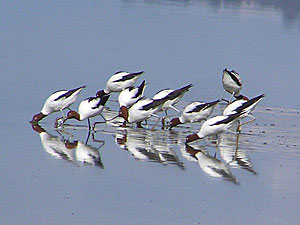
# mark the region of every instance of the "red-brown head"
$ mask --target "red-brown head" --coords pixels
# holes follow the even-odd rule
[[[71,111],[73,110],[69,111],[67,115],[67,119],[75,119],[79,121],[80,121],[80,115],[75,111]]]
[[[126,106],[121,106],[119,112],[119,117],[120,117],[124,118],[128,123],[128,117],[129,115],[128,110]]]
[[[65,141],[65,147],[68,149],[73,149],[77,147],[78,143],[78,141],[70,142],[69,141]]]
[[[190,154],[192,156],[196,158],[196,154],[200,152],[201,151],[196,150],[192,147],[187,144],[186,147],[186,152]]]
[[[46,132],[45,131],[40,125],[36,123],[32,123],[32,129],[37,132],[40,133]]]
[[[186,143],[188,143],[194,141],[198,139],[200,139],[200,137],[196,134],[191,134],[193,135],[188,135],[186,138]]]
[[[170,128],[168,129],[172,130],[171,129],[179,124],[181,124],[181,123],[178,117],[174,118],[170,121]]]
[[[37,114],[33,116],[32,120],[29,122],[34,123],[36,123],[43,119],[43,118],[47,116],[45,115],[44,114],[40,112],[40,113]]]

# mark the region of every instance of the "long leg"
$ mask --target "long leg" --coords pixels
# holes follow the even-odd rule
[[[58,128],[58,127],[63,125],[67,119],[67,118],[62,117],[58,117],[58,119],[57,117],[54,124],[54,128]],[[60,122],[58,121],[63,120]]]
[[[101,145],[97,148],[100,149],[105,143],[105,141],[96,139],[95,140],[94,133],[92,133],[92,137],[94,142],[101,143]]]
[[[62,118],[65,119],[66,118],[64,114],[62,109],[60,109],[61,115],[62,113]]]
[[[89,129],[88,133],[85,143],[87,146],[88,142],[90,135],[90,131]]]
[[[93,125],[92,131],[93,130],[94,130],[96,125],[102,123],[106,123],[107,121],[107,119],[101,114],[100,113],[101,117],[105,120],[101,122],[102,121],[98,122],[95,122]]]
[[[90,119],[88,117],[87,122],[88,120],[88,124],[89,132],[91,130]]]
[[[223,98],[226,91],[225,88],[221,97],[220,96],[220,101],[224,100],[224,101],[228,102],[229,101]]]
[[[239,133],[241,130],[241,128],[240,127],[249,123],[251,123],[255,121],[257,119],[253,116],[248,114],[247,117],[253,118],[252,119],[252,120],[239,124],[237,129],[239,129],[240,130]]]
[[[238,153],[239,145],[239,138],[240,134],[237,134],[236,139],[236,149],[233,161],[235,161],[237,157]]]
[[[158,116],[154,114],[151,115],[158,118],[158,121],[155,123],[151,129],[151,130],[155,130],[154,129],[158,123],[161,118]]]
[[[217,134],[216,137],[216,144],[215,148],[216,146],[216,151],[214,157],[215,159],[218,151],[219,142],[219,138]]]
[[[235,93],[234,91],[231,95],[229,102],[229,104],[230,104]]]
[[[180,114],[180,110],[179,110],[173,106],[171,104],[170,108],[171,108],[177,112],[179,114]]]

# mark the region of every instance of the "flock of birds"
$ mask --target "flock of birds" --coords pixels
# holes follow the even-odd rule
[[[78,96],[85,86],[82,86],[74,89],[58,91],[49,96],[45,102],[41,112],[33,116],[31,123],[36,124],[45,117],[52,113],[60,111],[63,116],[56,119],[55,123],[55,127],[61,127],[68,119],[75,119],[79,121],[87,120],[89,129],[93,131],[98,123],[104,123],[108,121],[102,114],[104,108],[112,92],[119,92],[118,100],[120,108],[118,115],[110,120],[114,120],[118,117],[124,119],[122,126],[126,127],[127,123],[136,123],[138,128],[142,127],[141,123],[153,116],[159,118],[152,128],[153,130],[160,120],[162,124],[162,129],[166,128],[165,120],[170,117],[168,113],[169,108],[175,110],[178,114],[182,112],[174,106],[180,101],[183,95],[194,85],[190,84],[176,90],[168,89],[164,89],[158,92],[151,98],[145,98],[143,94],[147,83],[144,81],[137,87],[133,87],[139,77],[143,75],[144,71],[130,73],[122,71],[120,71],[112,75],[106,84],[105,89],[98,91],[95,96],[87,98],[80,103],[77,112],[68,108],[77,100]],[[200,129],[197,133],[186,136],[186,143],[212,135],[216,135],[226,130],[231,127],[234,121],[238,121],[237,132],[241,132],[241,126],[254,121],[255,117],[250,114],[258,103],[266,95],[262,94],[249,100],[246,96],[240,94],[242,87],[242,81],[240,75],[234,70],[229,71],[226,67],[223,71],[222,84],[223,82],[224,92],[221,98],[215,101],[205,103],[196,101],[189,104],[183,110],[181,115],[170,120],[168,127],[170,130],[179,124],[199,122],[205,120]],[[208,119],[215,107],[221,101],[227,101],[228,105],[223,112],[223,114]],[[104,122],[95,122],[92,127],[89,119],[99,115],[103,116]],[[232,95],[229,100],[222,99],[226,91]],[[250,121],[243,123],[240,121],[246,117],[251,117]],[[163,111],[166,115],[162,117],[158,116],[157,113]],[[63,109],[70,109],[65,117]],[[232,101],[233,97],[236,100]]]

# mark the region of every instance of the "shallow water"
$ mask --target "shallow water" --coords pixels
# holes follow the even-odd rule
[[[0,120],[1,149],[0,166],[0,210],[1,224],[203,224],[294,224],[299,221],[300,199],[299,166],[300,149],[299,132],[300,124],[298,95],[300,80],[297,74],[300,70],[299,5],[297,1],[127,1],[106,1],[72,4],[65,2],[43,2],[39,3],[5,2],[0,9],[4,19],[0,21],[1,30],[5,31],[0,37],[0,68],[1,74],[0,107],[3,116]],[[84,84],[88,86],[81,94],[79,101],[93,94],[102,88],[110,75],[120,69],[130,71],[146,70],[143,78],[149,83],[144,94],[150,97],[159,90],[167,87],[176,88],[192,82],[194,86],[177,106],[181,109],[190,101],[199,100],[208,101],[218,99],[222,94],[221,74],[225,67],[236,70],[241,74],[244,86],[242,92],[251,98],[263,92],[267,95],[253,112],[256,121],[243,127],[240,135],[236,136],[229,132],[220,135],[218,142],[212,137],[194,143],[186,149],[183,138],[199,129],[199,125],[184,125],[169,131],[129,128],[119,128],[117,123],[99,124],[95,133],[88,136],[86,122],[79,123],[72,121],[64,129],[54,130],[53,123],[58,114],[47,117],[40,124],[44,131],[28,123],[32,116],[40,110],[45,99],[55,90],[73,88]],[[114,116],[117,109],[117,95],[113,94],[107,105],[106,117]],[[224,105],[220,104],[214,111],[214,115],[220,114]]]

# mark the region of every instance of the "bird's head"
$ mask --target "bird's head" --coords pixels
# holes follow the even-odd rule
[[[44,114],[40,112],[40,113],[37,114],[33,116],[32,121],[31,119],[30,123],[37,123],[45,117],[47,116],[45,115]]]
[[[119,112],[119,117],[120,117],[124,118],[128,123],[128,117],[129,115],[127,107],[123,106],[121,106]]]

